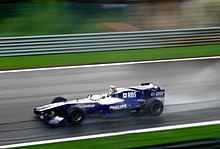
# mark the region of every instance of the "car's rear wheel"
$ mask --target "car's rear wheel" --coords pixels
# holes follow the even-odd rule
[[[68,100],[63,97],[57,97],[53,99],[51,103],[65,102]]]
[[[163,113],[164,106],[162,102],[158,100],[151,100],[147,105],[147,111],[149,115],[153,116],[157,116],[161,115],[162,111]]]
[[[74,125],[78,125],[83,121],[85,117],[85,113],[82,109],[75,107],[70,107],[67,112],[67,119],[69,123]]]

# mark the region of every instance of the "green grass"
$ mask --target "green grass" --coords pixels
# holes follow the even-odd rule
[[[220,55],[220,44],[215,45],[196,46],[184,47],[162,48],[154,49],[132,50],[119,51],[99,52],[77,53],[69,54],[47,55],[30,56],[10,57],[0,57],[0,70],[18,69],[31,68],[43,67],[62,66],[74,65],[91,64],[119,62],[137,61],[150,60],[167,59],[176,58],[196,57],[205,56],[216,56]]]
[[[85,140],[75,141],[66,142],[50,144],[34,146],[25,147],[23,148],[34,149],[36,148],[41,149],[57,149],[64,148],[85,149],[92,149],[90,148],[99,149],[104,149],[102,148],[108,149],[127,148],[136,147],[140,147],[156,145],[173,143],[177,143],[196,140],[207,139],[216,138],[220,136],[220,125],[214,125],[210,126],[207,126],[190,128],[180,129],[165,131],[153,132],[134,134],[123,135],[111,137],[97,138]]]

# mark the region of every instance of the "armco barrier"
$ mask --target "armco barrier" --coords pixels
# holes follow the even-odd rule
[[[206,28],[184,29],[170,30],[148,31],[124,32],[101,33],[81,34],[53,35],[41,36],[8,37],[0,38],[0,56],[22,56],[29,55],[52,54],[66,53],[83,52],[101,51],[118,50],[139,49],[148,48],[171,47],[178,46],[201,45],[208,44],[215,44],[220,43],[220,27],[214,27],[210,28]]]

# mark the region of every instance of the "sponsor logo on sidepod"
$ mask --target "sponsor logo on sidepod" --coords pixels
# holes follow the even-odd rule
[[[128,106],[125,104],[121,105],[110,106],[109,109],[112,110],[116,110],[127,109]]]

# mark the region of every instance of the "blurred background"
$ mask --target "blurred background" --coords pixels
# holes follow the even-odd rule
[[[169,29],[190,28],[213,27],[220,25],[220,0],[0,0],[0,36],[13,36],[36,35],[59,34],[84,33],[105,32],[137,31],[142,30],[154,30]]]

